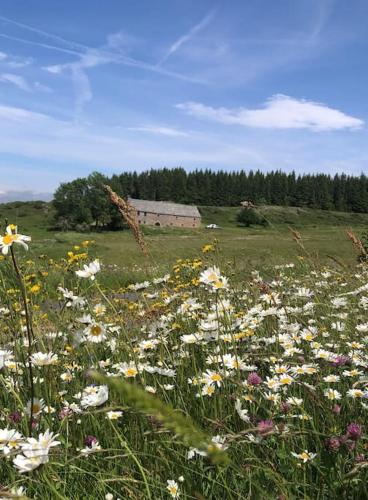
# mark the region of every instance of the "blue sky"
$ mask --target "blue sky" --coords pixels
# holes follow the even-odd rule
[[[126,170],[181,166],[188,168],[254,169],[359,174],[368,171],[367,100],[368,2],[364,0],[231,0],[155,0],[58,1],[54,0],[2,0],[0,7],[0,195],[10,191],[51,192],[61,183],[97,170],[109,174]]]

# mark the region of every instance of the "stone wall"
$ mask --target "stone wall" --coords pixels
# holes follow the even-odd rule
[[[201,223],[201,219],[199,217],[179,216],[169,215],[156,213],[146,212],[137,211],[137,217],[140,224],[150,225],[157,226],[165,227],[170,226],[191,228],[195,227],[199,227]]]

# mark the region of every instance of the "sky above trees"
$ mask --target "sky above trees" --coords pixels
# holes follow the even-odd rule
[[[364,0],[281,0],[275,3],[265,0],[233,1],[193,0],[123,1],[118,0],[78,2],[2,0],[0,9],[0,191],[51,192],[61,183],[97,170],[109,175],[126,170],[181,166],[189,170],[193,168],[282,170],[287,171],[359,174],[368,171],[368,141],[366,125],[368,114],[366,54],[368,50],[368,3]]]

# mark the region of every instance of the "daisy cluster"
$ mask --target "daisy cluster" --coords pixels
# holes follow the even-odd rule
[[[366,427],[368,404],[368,270],[363,263],[350,272],[291,263],[267,270],[267,274],[254,270],[250,275],[230,277],[232,269],[222,272],[211,251],[211,245],[206,245],[201,258],[177,261],[169,273],[129,285],[119,292],[100,287],[99,278],[105,269],[98,259],[83,263],[79,257],[55,267],[66,275],[53,291],[58,308],[45,312],[46,293],[33,295],[28,304],[33,307],[33,332],[32,345],[25,334],[27,328],[25,312],[18,289],[7,287],[3,288],[0,318],[4,333],[0,350],[0,371],[2,387],[0,447],[6,472],[3,482],[14,489],[14,477],[25,477],[34,470],[59,471],[60,467],[78,467],[95,471],[99,460],[113,474],[124,473],[113,460],[123,449],[126,457],[147,453],[148,446],[163,448],[174,465],[156,467],[150,459],[142,466],[137,459],[124,468],[125,477],[136,477],[152,467],[152,479],[143,475],[146,487],[151,480],[161,484],[157,498],[189,496],[193,479],[201,469],[203,485],[210,475],[210,447],[225,451],[235,463],[229,491],[240,491],[239,481],[248,482],[239,472],[250,467],[249,462],[274,465],[281,477],[290,482],[300,470],[304,481],[308,474],[310,492],[318,477],[327,478],[336,471],[359,478],[367,465]],[[87,375],[92,368],[109,377],[127,380],[192,418],[209,436],[209,448],[187,446],[165,430],[153,417],[139,413],[123,401],[105,384],[97,384]],[[13,243],[28,241],[11,226],[0,242],[6,255]],[[293,494],[301,494],[297,485]],[[45,277],[53,273],[48,267]]]

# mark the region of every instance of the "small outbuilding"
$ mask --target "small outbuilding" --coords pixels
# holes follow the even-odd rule
[[[247,200],[249,201],[243,201],[240,203],[243,208],[247,208],[247,209],[251,208],[255,208],[255,206],[252,202],[252,201]]]
[[[128,198],[128,201],[135,210],[139,224],[166,227],[168,226],[194,228],[192,227],[199,227],[201,223],[201,214],[196,206],[181,204],[163,201],[156,201]]]

